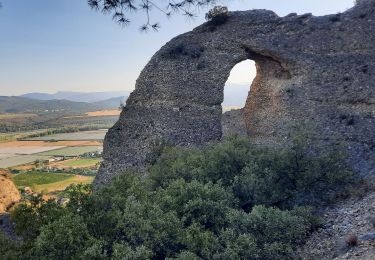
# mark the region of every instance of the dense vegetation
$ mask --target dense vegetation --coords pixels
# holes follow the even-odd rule
[[[22,238],[22,242],[13,242],[0,235],[0,253],[7,259],[167,259],[289,259],[295,247],[300,244],[319,223],[318,219],[312,215],[313,206],[330,200],[341,193],[351,181],[351,173],[344,168],[341,163],[342,156],[337,151],[331,152],[319,153],[308,145],[295,144],[291,149],[277,151],[253,147],[246,140],[232,139],[200,150],[196,149],[166,148],[164,152],[149,169],[148,177],[141,177],[138,173],[127,172],[117,178],[112,185],[92,194],[90,186],[73,186],[66,191],[70,200],[64,207],[53,201],[43,202],[39,197],[34,197],[29,204],[19,205],[12,214],[17,234]]]

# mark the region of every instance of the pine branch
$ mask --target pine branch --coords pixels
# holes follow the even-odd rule
[[[203,7],[212,6],[222,1],[219,0],[170,0],[166,1],[167,5],[162,6],[163,0],[88,0],[88,4],[93,10],[112,15],[113,20],[123,26],[129,25],[131,21],[129,17],[134,12],[140,11],[145,13],[145,23],[140,28],[141,31],[148,31],[151,29],[158,31],[160,27],[160,23],[152,21],[152,12],[159,12],[169,17],[173,14],[181,14],[190,18],[194,17],[196,13]]]

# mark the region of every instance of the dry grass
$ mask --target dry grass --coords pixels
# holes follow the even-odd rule
[[[72,118],[79,118],[92,117],[96,117],[113,116],[119,116],[121,112],[121,111],[117,109],[112,109],[114,110],[106,110],[94,111],[85,113],[85,115],[71,116],[63,117],[67,119]]]
[[[33,163],[31,164],[22,165],[18,166],[14,166],[9,168],[10,170],[25,171],[29,171],[35,169],[35,164]]]
[[[5,114],[0,114],[0,120],[3,119],[11,119],[28,118],[36,117],[39,115],[28,113],[21,113],[17,114],[7,113]]]
[[[115,109],[117,110],[109,110],[95,111],[86,113],[87,116],[92,117],[109,116],[119,116],[121,112],[122,111]]]
[[[52,167],[56,168],[70,170],[68,169],[86,168],[90,168],[95,166],[102,161],[98,158],[83,159],[79,159],[75,158],[76,159],[71,159],[55,163],[49,165]]]

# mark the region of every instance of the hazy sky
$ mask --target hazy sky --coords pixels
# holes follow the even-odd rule
[[[132,23],[129,27],[123,28],[114,23],[110,16],[105,16],[90,9],[87,4],[87,0],[0,0],[4,6],[0,9],[0,95],[16,95],[28,92],[87,91],[132,90],[136,80],[141,70],[156,51],[174,36],[190,30],[204,21],[204,10],[193,20],[188,20],[184,17],[176,15],[169,20],[157,12],[153,12],[153,20],[161,22],[162,27],[159,32],[140,33],[139,28],[144,20],[144,15],[137,15],[132,19]],[[275,11],[280,17],[292,12],[302,13],[312,12],[315,16],[344,11],[353,5],[353,0],[230,0],[225,3],[232,10],[267,9]],[[229,80],[232,83],[249,83],[254,73],[254,66],[245,62],[236,67]]]

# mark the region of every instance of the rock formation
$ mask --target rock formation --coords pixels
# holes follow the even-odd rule
[[[11,178],[8,172],[3,170],[0,170],[0,214],[1,214],[7,211],[7,209],[19,201],[21,197],[18,190],[11,179]]]
[[[256,61],[257,75],[251,86],[244,112],[244,119],[249,137],[258,144],[281,144],[289,140],[291,126],[306,125],[312,128],[323,142],[341,143],[346,147],[355,170],[374,174],[375,122],[375,0],[359,0],[354,8],[342,13],[319,17],[315,17],[310,14],[298,15],[294,13],[281,18],[272,11],[260,10],[231,12],[225,24],[218,25],[208,22],[187,33],[178,36],[170,41],[155,54],[141,73],[136,83],[135,91],[131,94],[118,122],[109,130],[104,143],[104,161],[95,182],[96,187],[106,184],[118,173],[129,168],[142,168],[147,164],[155,144],[162,141],[181,146],[198,146],[220,139],[222,135],[221,118],[222,114],[223,88],[231,70],[237,63],[249,59]]]
[[[299,249],[295,252],[297,256],[293,259],[332,259],[369,260],[374,259],[375,253],[375,234],[374,230],[375,226],[372,220],[375,215],[375,192],[371,191],[363,197],[356,198],[356,197],[350,199],[342,202],[334,206],[328,207],[321,210],[323,218],[325,224],[309,237],[305,244],[301,245]],[[358,238],[358,246],[349,246],[347,243],[348,237],[354,236]]]
[[[234,109],[223,113],[221,121],[222,129],[222,136],[223,138],[232,136],[247,137],[246,124],[245,126],[244,117],[244,109]]]

